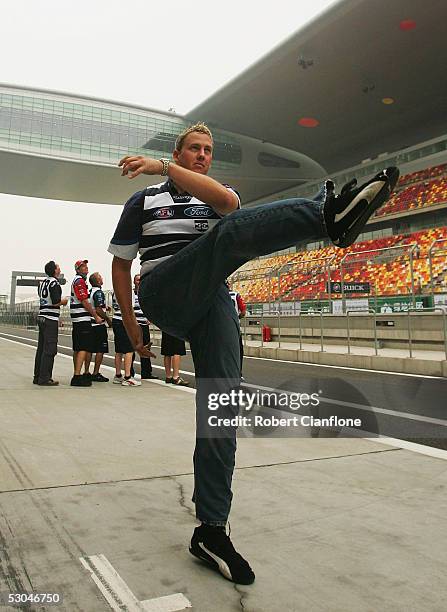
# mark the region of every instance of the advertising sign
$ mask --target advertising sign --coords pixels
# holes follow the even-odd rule
[[[347,282],[343,283],[343,292],[347,294],[360,293],[370,293],[370,283],[366,282]],[[330,286],[331,293],[342,293],[342,282],[331,281]]]

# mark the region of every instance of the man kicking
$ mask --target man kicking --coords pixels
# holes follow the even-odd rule
[[[248,562],[234,548],[225,530],[232,499],[231,487],[236,449],[236,427],[215,428],[208,425],[208,416],[234,417],[240,406],[219,406],[217,412],[210,412],[210,395],[226,393],[240,385],[239,322],[224,280],[250,259],[290,247],[303,240],[315,240],[327,237],[338,247],[347,247],[354,242],[371,216],[389,197],[400,175],[396,167],[388,168],[360,187],[353,181],[344,186],[340,194],[335,193],[333,182],[327,179],[314,200],[295,198],[241,210],[237,192],[207,176],[213,156],[213,137],[206,125],[199,123],[183,131],[177,138],[172,160],[127,156],[119,162],[123,175],[133,178],[142,173],[167,177],[164,182],[135,193],[126,204],[109,247],[113,256],[112,275],[115,292],[129,338],[141,356],[149,355],[132,307],[131,265],[134,258],[140,253],[141,268],[140,303],[146,317],[167,333],[189,341],[195,368],[197,433],[194,457],[194,500],[200,526],[195,528],[189,551],[237,584],[251,584],[256,578]]]

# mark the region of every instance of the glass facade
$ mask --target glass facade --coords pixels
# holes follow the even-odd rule
[[[269,153],[265,152],[258,153],[258,161],[261,166],[273,168],[299,168],[301,164],[297,161],[288,159]]]
[[[177,135],[190,123],[183,118],[154,111],[134,108],[116,104],[84,99],[70,98],[63,95],[15,90],[0,87],[0,148],[18,150],[92,162],[116,164],[123,155],[143,155],[157,157],[170,156]],[[213,166],[217,169],[227,170],[240,166],[242,158],[241,147],[232,135],[214,129],[214,157]]]

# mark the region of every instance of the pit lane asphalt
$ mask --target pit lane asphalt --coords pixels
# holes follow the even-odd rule
[[[320,398],[320,405],[310,411],[300,409],[300,414],[311,414],[315,417],[324,417],[335,413],[340,418],[362,418],[363,426],[369,433],[384,435],[440,448],[447,449],[447,380],[443,378],[428,377],[343,368],[313,365],[275,360],[246,357],[244,361],[245,390],[260,393],[280,392],[313,394],[317,393]],[[0,336],[36,347],[38,331],[32,329],[0,326]],[[188,350],[181,362],[182,377],[194,385],[194,369],[191,354]],[[71,336],[61,331],[58,342],[58,352],[71,356]],[[163,379],[164,373],[159,344],[156,340],[152,348],[158,357],[153,361],[154,374]],[[114,367],[113,356],[105,355],[103,364]],[[139,360],[137,359],[135,371],[139,372]],[[113,341],[109,341],[109,346],[113,351]]]

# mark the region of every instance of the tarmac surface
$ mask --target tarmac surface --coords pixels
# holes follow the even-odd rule
[[[0,591],[5,602],[6,593],[59,593],[64,599],[55,609],[72,611],[141,610],[180,610],[189,605],[201,612],[240,610],[248,612],[346,612],[411,611],[438,612],[445,609],[447,561],[447,452],[428,446],[384,439],[243,436],[239,438],[231,519],[232,539],[256,572],[256,582],[248,587],[231,584],[190,555],[187,549],[194,525],[192,454],[194,443],[194,390],[176,388],[161,381],[145,381],[138,389],[103,383],[89,388],[70,388],[72,365],[70,355],[56,357],[54,377],[62,382],[56,389],[32,385],[33,347],[11,337],[22,329],[0,337],[0,425]],[[439,398],[444,380],[420,378],[417,385],[425,384],[438,402],[428,417],[442,421],[443,411]],[[381,407],[398,411],[397,391],[394,400]],[[322,381],[332,370],[318,368],[318,376]],[[50,605],[33,604],[26,609],[51,609]],[[408,409],[414,415],[424,407],[419,404]],[[414,378],[400,377],[404,387]],[[351,381],[364,375],[351,371]],[[263,385],[273,384],[263,374]],[[246,377],[256,383],[254,371]],[[261,372],[269,371],[265,360]],[[114,374],[105,367],[103,374]]]
[[[282,393],[319,393],[320,405],[318,411],[313,411],[315,416],[322,416],[327,413],[362,419],[364,429],[374,436],[384,435],[447,449],[447,423],[446,416],[447,378],[440,377],[372,371],[364,368],[328,366],[246,356],[244,362],[245,390],[253,392]],[[37,346],[37,330],[9,327],[0,327],[0,336]],[[181,359],[181,375],[195,386],[194,367],[190,353],[187,347],[187,355]],[[71,334],[64,330],[59,335],[58,346],[61,353],[71,356]],[[156,334],[153,349],[159,357],[153,361],[154,373],[161,377],[164,373],[161,363],[159,340]],[[110,355],[104,356],[104,363],[113,367],[113,333],[109,337]],[[302,431],[296,431],[295,435],[301,435]],[[138,358],[136,368],[139,373]]]

